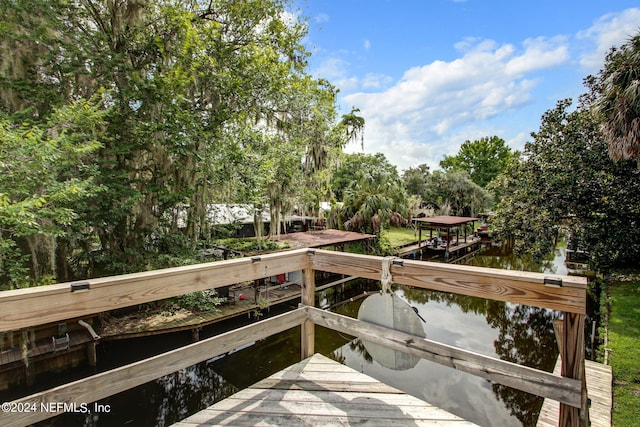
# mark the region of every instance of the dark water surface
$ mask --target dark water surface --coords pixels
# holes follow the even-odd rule
[[[300,360],[300,328],[294,328],[221,357],[215,358],[101,401],[111,409],[109,413],[79,414],[65,414],[39,424],[45,426],[163,426],[180,420]],[[475,298],[409,288],[397,288],[395,294],[412,305],[427,322],[423,324],[427,338],[453,346],[548,371],[552,370],[558,354],[551,320],[559,313],[548,310]],[[373,360],[360,340],[318,327],[316,331],[316,350],[357,370],[482,426],[533,426],[536,422],[542,399],[422,359],[411,369],[400,371],[388,369]],[[190,343],[190,332],[115,342],[101,343],[98,347],[98,367],[93,370],[81,369],[67,375],[38,379],[37,389],[43,389],[100,371],[104,371]],[[316,303],[323,308],[366,291],[380,288],[378,282],[358,280],[323,292]],[[243,318],[206,328],[201,332],[201,338],[215,335],[255,320]],[[489,250],[484,255],[475,257],[473,264],[503,268],[523,269],[517,266],[494,265],[500,257]],[[536,271],[564,274],[563,254],[558,254]],[[362,298],[333,309],[342,314],[356,317]],[[1,396],[5,400],[31,394],[35,389],[12,390],[13,396]],[[273,307],[266,315],[273,315],[291,308],[290,306]]]

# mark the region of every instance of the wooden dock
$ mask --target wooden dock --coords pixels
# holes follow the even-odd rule
[[[10,408],[43,408],[42,404],[69,405],[96,402],[169,374],[293,328],[300,328],[300,352],[305,361],[183,421],[183,427],[193,423],[212,424],[279,424],[345,425],[358,423],[365,425],[471,425],[464,420],[369,378],[332,362],[322,368],[312,367],[317,326],[357,337],[539,396],[559,401],[562,417],[557,421],[560,427],[578,427],[587,407],[583,392],[584,337],[587,291],[587,278],[493,269],[410,260],[394,263],[390,258],[315,249],[302,249],[250,258],[244,258],[110,277],[92,279],[85,283],[66,283],[0,292],[0,332],[13,331],[138,305],[207,289],[215,289],[298,271],[302,272],[301,303],[298,308],[120,367],[7,402]],[[316,272],[354,276],[421,288],[562,311],[561,351],[563,366],[562,375],[557,375],[324,310],[315,307]],[[20,427],[55,417],[59,411],[0,411],[0,425]]]
[[[592,361],[585,360],[587,394],[590,401],[589,412],[590,427],[611,427],[612,423],[611,413],[612,411],[612,367]],[[559,417],[559,403],[550,399],[545,399],[538,420],[537,427],[548,427],[557,426]],[[560,374],[560,359],[559,357],[554,370],[554,374]]]
[[[419,241],[399,248],[398,256],[403,257],[415,252],[421,252],[429,251],[434,253],[434,255],[441,255],[446,256],[447,261],[452,261],[475,251],[480,248],[481,238],[476,236],[467,236],[469,237],[459,239],[449,245],[445,244],[441,244],[435,247],[423,241]]]
[[[326,426],[360,425],[365,426],[442,426],[459,427],[476,425],[446,411],[380,382],[368,376],[319,354],[315,355],[289,367],[175,424],[176,427],[224,425],[245,426],[319,425]]]

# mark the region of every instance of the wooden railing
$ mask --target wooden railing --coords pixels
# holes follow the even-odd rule
[[[258,340],[297,326],[302,326],[301,357],[308,357],[314,353],[314,325],[321,325],[350,335],[356,336],[540,396],[560,401],[560,426],[586,425],[588,414],[583,383],[584,369],[584,319],[586,307],[586,278],[557,276],[407,260],[386,260],[380,257],[304,249],[266,255],[156,271],[20,290],[0,292],[0,332],[9,331],[139,304],[192,292],[299,270],[303,271],[302,303],[299,309],[138,362],[22,398],[10,403],[17,408],[35,408],[33,412],[0,412],[0,426],[22,426],[55,416],[55,412],[39,410],[50,402],[76,404],[94,402]],[[519,365],[314,308],[315,270],[379,280],[386,266],[395,283],[428,289],[564,311],[562,354],[562,376]]]

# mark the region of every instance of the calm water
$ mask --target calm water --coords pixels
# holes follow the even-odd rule
[[[561,239],[556,246],[554,251],[546,256],[541,262],[535,262],[527,257],[518,257],[512,253],[512,247],[508,244],[484,248],[475,256],[466,260],[465,264],[474,266],[496,268],[510,270],[528,271],[553,274],[564,275],[569,274],[565,265],[566,249],[566,241]]]
[[[396,293],[410,303],[426,321],[424,327],[428,338],[440,342],[483,354],[541,369],[551,371],[558,355],[551,321],[554,315],[552,311],[473,298],[412,289],[400,290]],[[355,369],[480,425],[487,426],[506,426],[535,425],[542,400],[538,398],[426,360],[420,360],[414,368],[403,371],[395,371],[382,366],[368,356],[358,339],[333,351],[338,360]]]
[[[39,424],[43,426],[159,426],[171,424],[300,360],[300,329],[295,328],[222,357],[218,357],[101,401],[110,406],[112,412],[90,415],[66,414]],[[551,321],[558,314],[553,311],[468,297],[408,288],[397,288],[396,294],[413,306],[426,321],[423,325],[428,338],[464,349],[537,368],[551,371],[557,357],[557,349]],[[495,384],[469,374],[423,360],[410,370],[394,371],[382,366],[371,358],[360,341],[322,328],[316,328],[316,350],[353,368],[482,426],[534,426],[542,402],[540,398]],[[189,343],[190,335],[185,333],[118,342],[102,343],[99,347],[97,371],[103,371]],[[377,288],[379,284],[370,281],[358,280],[325,292],[318,298],[318,306],[325,307],[353,296],[361,295],[364,290]],[[494,248],[473,259],[473,264],[503,268],[521,269],[514,260],[510,264]],[[562,274],[564,253],[557,253],[547,262],[531,270]],[[86,368],[63,377],[39,379],[38,388],[43,389],[57,383],[63,383],[90,373]],[[205,338],[239,326],[251,320],[243,318],[204,330],[201,336]],[[333,311],[355,317],[363,298],[337,307]],[[15,390],[14,398],[26,395],[34,390]],[[270,314],[276,314],[291,307],[272,308]],[[495,265],[501,258],[503,265]]]

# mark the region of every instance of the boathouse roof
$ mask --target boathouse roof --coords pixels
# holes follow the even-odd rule
[[[292,249],[301,248],[319,248],[334,245],[341,245],[347,243],[351,243],[359,241],[365,241],[376,237],[375,235],[365,234],[341,230],[331,229],[325,229],[321,230],[283,234],[273,238],[282,241],[287,241],[290,245]]]
[[[451,216],[443,215],[441,216],[426,217],[416,218],[412,218],[412,220],[418,223],[422,223],[426,226],[439,227],[453,227],[480,220],[480,218],[474,217],[469,217]]]

